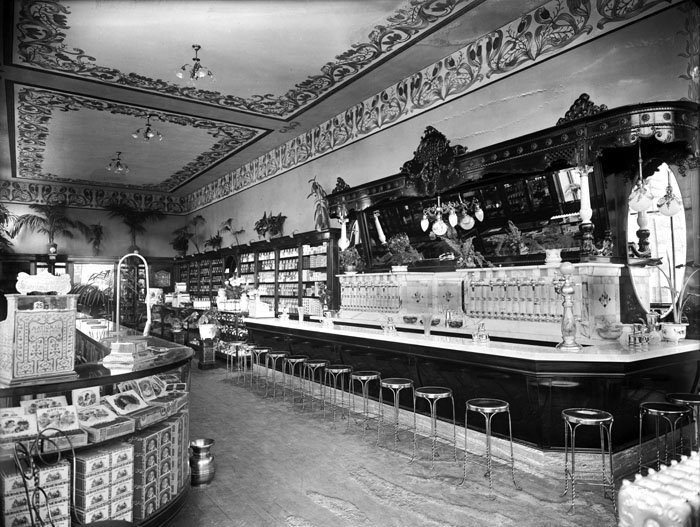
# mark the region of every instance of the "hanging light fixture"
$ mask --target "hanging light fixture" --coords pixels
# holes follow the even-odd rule
[[[653,202],[653,196],[644,181],[642,171],[641,137],[638,144],[638,156],[639,172],[637,181],[634,188],[630,194],[628,201],[630,209],[637,212],[642,212],[647,211]]]
[[[106,167],[107,171],[112,171],[119,174],[122,173],[129,173],[129,166],[122,162],[121,157],[122,152],[118,151],[115,158],[112,158],[110,162]]]
[[[146,125],[138,129],[132,133],[132,137],[136,139],[142,139],[147,142],[152,139],[156,139],[162,142],[163,137],[159,130],[156,129],[151,126],[150,119],[151,115],[148,115],[147,118]]]
[[[669,217],[673,216],[682,210],[683,206],[681,199],[674,194],[671,182],[671,172],[670,168],[666,167],[667,175],[667,185],[665,194],[658,200],[657,205],[660,213],[665,216]]]
[[[202,65],[200,60],[198,57],[198,52],[201,48],[201,46],[197,44],[193,44],[192,47],[195,51],[195,57],[192,58],[193,64],[185,63],[176,71],[176,76],[181,79],[187,78],[191,83],[195,83],[199,79],[206,77],[213,81],[214,75],[210,69]]]
[[[473,198],[466,202],[462,201],[462,196],[458,194],[459,202],[450,202],[442,203],[439,195],[437,199],[437,205],[433,205],[424,209],[422,218],[420,224],[421,228],[424,232],[429,230],[432,221],[432,227],[431,232],[437,236],[443,236],[448,230],[448,222],[451,227],[458,226],[464,230],[469,230],[473,228],[477,221],[481,222],[484,218],[484,213],[477,199]],[[447,222],[445,222],[444,215],[447,214]]]

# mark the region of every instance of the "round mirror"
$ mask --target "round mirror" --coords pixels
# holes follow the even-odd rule
[[[660,213],[658,205],[660,199],[666,195],[668,185],[677,198],[682,196],[674,173],[666,163],[662,163],[653,175],[646,179],[646,183],[653,196],[652,205],[648,210],[640,212],[629,210],[627,225],[628,243],[639,249],[639,241],[637,231],[645,229],[649,230],[648,244],[651,258],[659,258],[664,271],[668,273],[674,265],[684,264],[686,260],[686,228],[685,215],[682,209],[675,214],[670,216]],[[665,316],[670,310],[673,299],[666,279],[657,267],[630,267],[636,294],[642,305],[647,311],[654,310]],[[674,269],[677,283],[681,283],[685,272],[684,268]]]

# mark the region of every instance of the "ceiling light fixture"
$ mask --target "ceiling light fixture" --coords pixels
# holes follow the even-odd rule
[[[156,129],[151,127],[150,119],[151,115],[147,115],[147,121],[145,126],[137,129],[136,131],[132,133],[132,137],[136,139],[140,138],[147,142],[156,137],[159,141],[163,141],[163,137],[161,133]]]
[[[112,158],[110,162],[106,167],[107,171],[112,171],[116,173],[129,173],[129,166],[122,162],[121,157],[122,152],[118,151],[115,158]]]
[[[214,80],[214,74],[210,69],[202,65],[198,56],[198,52],[201,48],[201,46],[197,44],[193,44],[192,47],[195,51],[195,57],[192,58],[194,64],[186,63],[179,68],[176,73],[176,76],[181,79],[187,78],[192,83],[196,82],[199,78],[209,77],[210,80]]]

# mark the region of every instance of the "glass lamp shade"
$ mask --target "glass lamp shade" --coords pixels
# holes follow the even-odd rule
[[[424,214],[422,219],[420,223],[421,228],[424,232],[428,230],[429,225],[429,221],[427,216],[428,215]]]
[[[636,186],[629,196],[629,208],[634,211],[639,212],[645,211],[649,209],[653,202],[653,196],[646,185],[640,182]]]
[[[460,221],[459,224],[460,227],[465,230],[469,230],[473,228],[475,224],[475,218],[468,214],[465,214]]]
[[[484,217],[484,212],[478,204],[476,206],[475,204],[474,214],[475,218],[479,221],[483,221]]]
[[[448,216],[448,221],[451,226],[454,227],[456,226],[458,222],[458,218],[456,213],[453,209]]]
[[[673,216],[682,210],[683,207],[682,202],[678,197],[673,194],[672,187],[669,185],[664,196],[660,198],[657,204],[660,213],[665,216],[669,217]]]
[[[441,216],[438,216],[438,218],[435,222],[432,227],[432,232],[437,236],[443,236],[447,231],[447,224],[443,221]]]

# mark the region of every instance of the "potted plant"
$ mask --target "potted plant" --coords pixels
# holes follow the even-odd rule
[[[222,241],[222,237],[218,230],[217,232],[205,241],[204,244],[205,247],[211,247],[213,251],[218,251],[221,247]]]
[[[98,223],[89,225],[89,231],[88,242],[91,244],[93,252],[93,256],[98,256],[101,251],[101,245],[104,234],[104,230],[102,225]]]
[[[193,234],[189,229],[189,224],[172,231],[175,237],[170,243],[173,249],[177,251],[179,256],[183,257],[186,255],[189,245],[189,241]]]
[[[358,271],[361,271],[364,267],[364,263],[356,247],[353,246],[339,252],[339,264],[346,274],[353,274]]]
[[[280,236],[282,233],[284,221],[286,220],[286,216],[281,213],[275,216],[271,214],[267,215],[264,211],[263,217],[255,223],[254,228],[260,238],[264,237],[269,240],[272,236]]]
[[[109,217],[121,219],[128,229],[131,237],[131,245],[129,248],[129,253],[139,249],[136,243],[136,239],[137,235],[146,233],[145,223],[147,223],[161,220],[165,218],[165,214],[160,209],[154,209],[142,210],[132,205],[125,202],[113,202],[106,207],[109,212]]]
[[[534,237],[534,242],[544,250],[545,254],[545,264],[552,265],[557,265],[561,263],[561,250],[574,246],[574,237],[566,232],[563,226],[554,224],[547,224],[539,234]]]
[[[9,232],[10,236],[13,238],[24,228],[48,235],[49,253],[54,255],[57,251],[57,245],[55,241],[56,236],[61,236],[72,239],[74,236],[73,230],[77,230],[87,237],[90,237],[90,228],[85,223],[68,218],[67,213],[67,209],[64,205],[32,204],[28,207],[37,212],[37,214],[30,213],[22,215],[16,218]]]
[[[489,261],[478,251],[473,247],[474,236],[468,238],[463,242],[456,238],[443,237],[443,239],[457,255],[457,259],[456,268],[462,268],[487,267],[493,267],[493,264]]]
[[[219,230],[222,232],[229,232],[234,237],[235,241],[235,245],[238,246],[239,244],[238,235],[243,233],[246,229],[235,229],[233,226],[233,218],[229,218],[220,224]],[[230,245],[233,247],[233,244]]]
[[[422,260],[422,255],[411,245],[409,237],[406,233],[399,233],[389,238],[387,243],[388,249],[390,255],[389,262],[393,265],[392,270],[399,271],[403,271],[407,270],[407,266],[417,261]]]
[[[69,293],[73,294],[77,294],[77,304],[87,310],[91,316],[99,318],[111,318],[112,307],[114,298],[113,286],[114,280],[112,269],[92,274],[85,284],[79,283],[74,285]]]
[[[700,270],[693,262],[677,265],[674,269],[669,261],[667,271],[660,264],[656,267],[666,279],[671,296],[671,309],[670,314],[672,321],[661,322],[663,339],[673,342],[677,342],[684,339],[686,335],[686,330],[688,323],[684,321],[684,316],[683,312],[684,308],[691,297],[700,297],[700,295],[689,290],[689,287],[694,277]],[[676,276],[675,269],[686,268],[695,268],[690,272],[686,272],[684,277],[679,284]]]
[[[308,182],[311,183],[311,193],[307,196],[307,200],[310,196],[314,196],[314,212],[315,230],[320,231],[327,230],[330,225],[329,207],[326,193],[322,186],[316,181],[316,176]]]
[[[0,254],[11,252],[12,242],[10,241],[11,237],[9,231],[9,224],[15,218],[4,205],[0,201]]]

